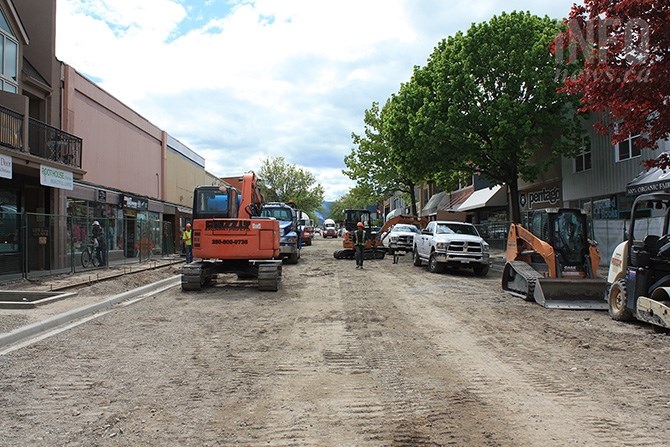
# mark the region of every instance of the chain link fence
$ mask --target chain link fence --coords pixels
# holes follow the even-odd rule
[[[598,219],[591,221],[592,231],[592,238],[597,242],[601,256],[601,266],[608,266],[614,249],[623,241],[630,221],[618,219],[604,220]],[[498,223],[477,224],[475,225],[482,236],[489,244],[492,249],[502,250],[506,250],[507,240],[510,222],[496,222]],[[663,218],[657,217],[652,218],[640,219],[636,220],[636,239],[643,240],[647,234],[663,235]]]
[[[67,216],[32,213],[14,213],[2,209],[0,217],[0,276],[6,280],[23,278],[36,279],[48,275],[72,273],[142,263],[166,256],[174,256],[179,247],[175,247],[173,223],[150,218],[96,219],[100,225],[98,236],[94,241],[93,220]]]

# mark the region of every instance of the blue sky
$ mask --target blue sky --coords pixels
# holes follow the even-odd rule
[[[383,103],[410,77],[414,65],[423,66],[439,40],[504,11],[522,10],[557,18],[566,17],[574,1],[561,0],[221,0],[57,0],[57,57],[99,84],[104,89],[205,158],[207,170],[216,176],[234,176],[253,169],[258,172],[264,158],[282,156],[290,163],[312,172],[326,191],[326,200],[336,200],[355,184],[342,173],[344,156],[352,150],[351,132],[362,133],[364,112],[375,101]]]

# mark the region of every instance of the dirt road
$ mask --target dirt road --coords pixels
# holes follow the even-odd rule
[[[413,266],[408,255],[393,265],[390,259],[366,262],[364,270],[355,270],[353,261],[335,260],[332,253],[342,241],[318,239],[305,249],[299,265],[285,265],[281,291],[259,293],[254,287],[224,283],[197,293],[184,293],[177,288],[110,312],[55,336],[0,357],[0,446],[576,446],[670,446],[670,337],[647,326],[613,322],[605,312],[549,310],[501,293],[499,273],[492,271],[487,278],[476,278],[470,272],[437,274]]]

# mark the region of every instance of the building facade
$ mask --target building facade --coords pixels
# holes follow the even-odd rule
[[[204,159],[78,72],[55,58],[56,0],[0,0],[0,46],[4,55],[0,69],[0,275],[26,275],[29,271],[73,269],[74,254],[88,238],[93,220],[104,222],[111,257],[134,257],[144,248],[149,233],[152,250],[168,253],[178,251],[180,230],[191,215],[193,189],[199,184],[219,184],[219,179],[205,170]]]

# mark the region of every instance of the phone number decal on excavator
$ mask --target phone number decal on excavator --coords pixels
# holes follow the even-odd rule
[[[238,240],[219,239],[215,239],[211,241],[213,245],[246,245],[250,242],[247,240],[242,240],[236,239]]]
[[[247,220],[208,220],[205,225],[205,230],[223,230],[244,231],[248,230],[250,226],[251,222]]]

